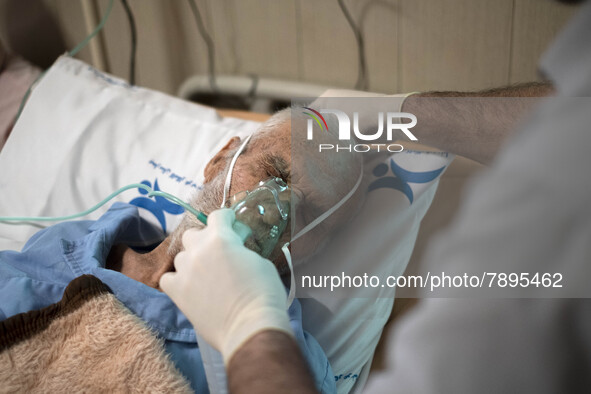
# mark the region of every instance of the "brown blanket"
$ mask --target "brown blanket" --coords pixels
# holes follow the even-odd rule
[[[144,393],[191,392],[188,382],[176,369],[165,353],[162,343],[143,322],[122,305],[99,279],[88,274],[73,280],[66,289],[61,301],[43,309],[17,315],[0,323],[0,392],[54,393],[71,392],[131,392]]]

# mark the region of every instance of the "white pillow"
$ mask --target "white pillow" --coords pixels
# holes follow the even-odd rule
[[[131,86],[124,81],[99,72],[84,63],[69,57],[64,56],[59,58],[33,90],[21,116],[0,155],[0,216],[55,216],[73,214],[89,208],[120,187],[145,181],[185,200],[202,184],[204,167],[212,156],[234,135],[243,136],[251,133],[258,127],[258,123],[230,118],[220,118],[213,109],[197,105],[150,90]],[[38,230],[37,226],[0,224],[0,250],[9,249],[20,250],[28,238]],[[182,215],[169,213],[156,206],[153,212],[142,210],[142,216],[169,232],[177,226]],[[137,188],[121,194],[113,200],[127,202],[143,197],[148,206],[157,204],[153,197],[150,203]],[[112,204],[108,204],[86,218],[95,219],[101,216]],[[158,221],[157,216],[163,215],[165,220]]]
[[[405,151],[389,157],[377,159],[365,164],[363,181],[360,187],[368,194],[360,212],[321,253],[305,264],[315,267],[309,270],[322,272],[326,262],[330,262],[329,275],[338,275],[342,272],[350,276],[374,275],[383,279],[390,275],[400,276],[405,270],[412,253],[420,223],[432,201],[441,175],[453,159],[453,155],[446,153]],[[366,288],[353,288],[346,289],[346,296],[334,295],[322,288],[298,288],[295,296],[311,298],[300,298],[303,312],[305,330],[313,334],[325,351],[331,363],[339,392],[361,391],[367,378],[376,346],[393,307],[395,288],[381,287],[369,292]],[[301,277],[296,266],[296,278]],[[410,180],[406,182],[401,181],[401,177]],[[332,262],[338,262],[337,269]],[[404,170],[412,172],[402,174]],[[299,271],[308,271],[301,267]]]

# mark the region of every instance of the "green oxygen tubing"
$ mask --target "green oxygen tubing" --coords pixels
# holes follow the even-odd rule
[[[4,217],[0,216],[0,222],[5,222],[9,221],[14,222],[39,222],[62,221],[70,220],[83,217],[95,211],[104,205],[118,195],[130,189],[139,188],[149,191],[147,197],[156,196],[161,196],[181,206],[186,210],[194,215],[199,221],[205,225],[207,225],[207,215],[195,209],[179,198],[171,194],[161,191],[156,191],[144,184],[138,183],[132,183],[117,190],[92,207],[82,212],[66,216],[46,217]]]

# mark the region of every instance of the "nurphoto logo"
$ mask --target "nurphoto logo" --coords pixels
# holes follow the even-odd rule
[[[351,121],[348,115],[343,111],[332,109],[323,109],[319,111],[307,107],[303,107],[311,112],[304,112],[309,118],[307,124],[307,140],[313,140],[313,130],[314,122],[319,126],[321,131],[328,132],[328,125],[323,114],[331,114],[336,117],[338,124],[338,138],[342,141],[351,141],[351,131],[353,131],[354,136],[357,141],[386,141],[390,144],[381,143],[340,145],[338,144],[318,144],[319,152],[330,150],[340,151],[357,152],[381,151],[400,152],[403,150],[403,146],[399,144],[390,143],[395,139],[394,130],[399,130],[403,132],[406,137],[413,141],[419,140],[409,130],[417,124],[417,120],[416,116],[410,113],[400,112],[387,112],[385,115],[382,111],[377,114],[378,119],[376,132],[367,133],[368,130],[361,131],[359,125],[359,112],[353,112],[353,123],[351,128]],[[410,119],[409,123],[403,123],[402,119]]]

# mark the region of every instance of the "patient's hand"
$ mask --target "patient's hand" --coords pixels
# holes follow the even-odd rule
[[[160,290],[159,285],[160,278],[163,274],[174,270],[173,259],[166,251],[170,240],[166,239],[156,248],[152,252],[141,254],[134,251],[126,245],[120,244],[113,246],[107,258],[106,264],[106,268],[120,272],[126,276],[153,288]]]

